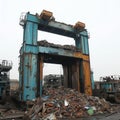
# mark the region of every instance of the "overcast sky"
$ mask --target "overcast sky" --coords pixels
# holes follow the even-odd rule
[[[18,58],[21,45],[23,41],[23,30],[21,26],[19,24],[19,19],[22,12],[28,12],[28,11],[33,14],[38,13],[40,14],[43,9],[49,10],[49,11],[53,12],[54,18],[55,16],[56,21],[58,21],[73,25],[78,21],[84,22],[86,24],[86,28],[90,34],[89,44],[90,52],[91,67],[94,73],[94,76],[95,80],[99,80],[99,77],[109,75],[116,75],[120,74],[120,0],[0,0],[0,59],[12,60],[13,63],[13,67],[10,73],[10,78],[14,79],[18,79],[19,74],[18,71],[19,58]],[[39,32],[38,39],[41,40],[41,39],[45,39],[51,42],[62,44],[74,44],[74,40],[70,38],[55,35],[51,34],[46,34],[40,31]],[[58,75],[62,71],[60,66],[50,68],[49,65],[45,65],[44,68],[44,72],[49,73],[51,70],[54,73],[58,72]]]

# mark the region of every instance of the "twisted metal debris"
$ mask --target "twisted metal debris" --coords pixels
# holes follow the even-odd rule
[[[25,118],[28,119],[43,120],[47,120],[48,117],[50,119],[51,117],[55,119],[65,118],[69,119],[70,118],[78,118],[85,117],[98,114],[107,113],[112,113],[114,109],[112,108],[110,103],[106,102],[105,99],[100,99],[97,97],[89,96],[78,92],[74,90],[69,88],[60,87],[56,89],[54,88],[49,88],[45,90],[44,91],[44,96],[40,98],[36,99],[35,103],[31,109],[26,113]]]

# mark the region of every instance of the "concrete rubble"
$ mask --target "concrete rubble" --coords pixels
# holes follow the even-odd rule
[[[97,97],[90,96],[80,93],[75,90],[68,88],[60,87],[56,89],[54,88],[48,88],[44,90],[43,91],[43,97],[39,98],[36,99],[32,108],[28,111],[26,113],[24,117],[24,119],[41,120],[47,120],[67,119],[75,119],[79,118],[92,116],[94,115],[110,113],[111,114],[115,112],[115,108],[108,102],[104,100],[106,99],[100,99]]]

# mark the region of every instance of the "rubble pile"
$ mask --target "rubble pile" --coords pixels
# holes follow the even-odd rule
[[[9,119],[7,120],[12,119],[22,119],[24,115],[24,112],[22,111],[20,111],[16,109],[0,109],[0,120],[5,120]]]
[[[14,120],[18,119],[22,119],[24,115],[24,110],[20,109],[21,108],[16,107],[15,103],[12,102],[14,101],[10,100],[10,97],[9,100],[5,100],[4,102],[6,103],[0,103],[0,120],[7,120],[16,119]]]
[[[72,45],[63,45],[50,43],[49,42],[45,40],[41,40],[40,42],[39,40],[37,44],[41,46],[47,47],[60,48],[73,51],[76,51],[76,47]]]
[[[63,75],[51,74],[47,75],[45,75],[44,78],[44,88],[46,88],[46,89],[50,87],[52,88],[56,88],[63,85],[63,79],[64,81]]]
[[[35,103],[31,109],[26,113],[25,118],[25,119],[46,120],[49,118],[53,119],[68,118],[66,119],[72,118],[76,118],[87,117],[93,115],[101,114],[106,113],[111,113],[113,112],[113,108],[112,108],[110,103],[106,102],[104,99],[100,99],[97,97],[90,96],[80,93],[75,90],[68,88],[61,87],[56,89],[54,88],[49,88],[45,90],[44,91],[44,96],[40,98],[38,98],[35,102]]]

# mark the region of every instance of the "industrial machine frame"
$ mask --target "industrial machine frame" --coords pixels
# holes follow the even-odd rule
[[[42,96],[42,90],[43,70],[43,63],[51,63],[60,64],[63,66],[64,78],[64,87],[69,87],[77,90],[83,93],[87,94],[92,95],[92,90],[91,79],[89,50],[88,39],[88,33],[84,26],[85,25],[80,22],[79,22],[73,26],[74,25],[69,25],[64,23],[56,22],[54,18],[50,12],[42,11],[41,15],[35,14],[37,15],[33,15],[28,12],[28,13],[24,15],[20,21],[20,23],[23,27],[24,30],[23,35],[23,42],[22,46],[20,50],[20,60],[19,73],[20,93],[20,100],[25,101],[32,100],[39,96]],[[73,38],[75,41],[76,51],[64,50],[66,49],[61,48],[57,48],[42,46],[38,45],[37,37],[38,35],[38,30],[39,30],[52,33],[69,37]]]

